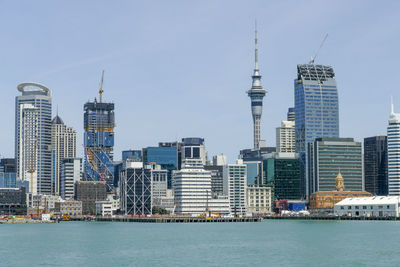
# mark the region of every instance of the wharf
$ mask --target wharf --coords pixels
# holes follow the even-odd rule
[[[399,221],[400,219],[400,218],[396,217],[360,217],[340,216],[265,216],[264,219],[269,220],[351,220],[362,221],[366,220],[375,221]]]
[[[128,222],[151,223],[214,223],[237,222],[260,222],[264,219],[260,217],[253,217],[231,218],[225,218],[221,217],[209,218],[187,217],[139,217],[141,218],[135,217],[114,217],[116,218],[108,217],[96,217],[93,221],[108,222]]]

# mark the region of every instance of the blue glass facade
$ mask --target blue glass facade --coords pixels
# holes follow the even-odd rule
[[[154,162],[160,165],[164,169],[168,170],[168,178],[167,176],[168,184],[168,188],[172,188],[172,171],[178,169],[178,147],[148,147],[144,149],[143,156],[143,160],[145,164],[150,164],[148,163]]]
[[[308,197],[310,193],[310,185],[307,167],[307,149],[308,143],[313,142],[316,138],[323,137],[331,137],[335,138],[339,137],[339,113],[338,94],[334,71],[332,67],[328,66],[309,64],[296,66],[298,70],[297,77],[294,82],[295,104],[295,124],[296,146],[296,152],[299,153],[300,160],[301,178],[302,182],[301,184],[303,197]]]

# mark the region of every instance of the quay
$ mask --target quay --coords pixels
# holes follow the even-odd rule
[[[113,217],[95,217],[91,219],[91,221],[106,222],[125,222],[148,223],[214,223],[237,222],[259,222],[263,221],[263,217],[248,217],[234,218],[214,217],[210,218],[188,217]],[[71,216],[70,221],[87,221],[87,218],[72,218]]]
[[[396,217],[365,217],[357,216],[359,217],[341,216],[265,216],[264,219],[269,220],[350,220],[355,221],[353,220],[360,221],[368,220],[373,221],[399,221],[400,219],[400,218]]]

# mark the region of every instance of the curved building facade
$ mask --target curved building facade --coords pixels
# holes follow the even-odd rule
[[[388,170],[388,188],[389,196],[400,196],[400,113],[394,113],[394,108],[392,103],[391,113],[387,130],[387,136]]]

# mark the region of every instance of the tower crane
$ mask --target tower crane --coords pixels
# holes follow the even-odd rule
[[[318,55],[320,50],[324,44],[328,36],[328,34],[326,34],[323,40],[320,45],[320,46],[317,51],[315,55],[313,56],[315,57],[311,57],[311,59],[309,63],[310,64],[314,64],[315,60]]]

